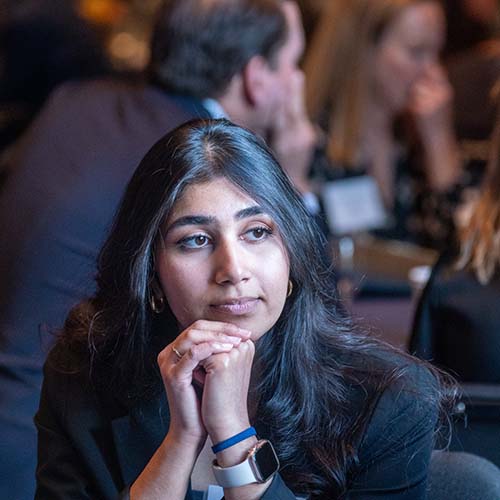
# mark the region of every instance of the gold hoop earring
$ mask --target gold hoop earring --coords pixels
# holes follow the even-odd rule
[[[288,299],[291,295],[293,291],[293,283],[290,279],[288,282],[287,293],[287,297]]]
[[[161,289],[155,277],[151,283],[151,289],[149,299],[150,304],[151,308],[154,313],[159,314],[163,312],[165,308],[165,298]]]
[[[150,299],[150,304],[151,308],[154,313],[159,314],[163,312],[165,308],[165,299],[163,296],[159,297],[156,297],[153,292],[152,294],[151,292]]]

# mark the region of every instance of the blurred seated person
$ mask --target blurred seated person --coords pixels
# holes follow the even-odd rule
[[[500,383],[500,234],[500,151],[499,128],[496,132],[492,154],[479,196],[464,212],[463,221],[458,232],[458,250],[445,252],[436,265],[421,298],[416,314],[410,345],[410,352],[451,372],[464,382]]]
[[[458,148],[452,129],[451,112],[452,93],[444,71],[439,62],[439,54],[444,42],[445,20],[440,2],[431,0],[336,0],[327,3],[305,61],[308,106],[311,115],[326,124],[328,131],[328,154],[332,165],[314,174],[320,182],[364,174],[375,180],[385,210],[390,214],[388,227],[378,232],[383,236],[413,241],[422,245],[440,247],[448,240],[453,224],[452,217],[461,170]]]
[[[444,61],[454,93],[453,115],[455,132],[459,141],[463,157],[468,160],[468,174],[472,177],[469,184],[478,184],[485,169],[490,149],[489,142],[494,126],[500,86],[500,48],[499,27],[500,5],[497,0],[444,0],[447,22],[447,39],[444,51]]]
[[[36,417],[38,437],[37,499],[143,499],[194,500],[191,484],[198,483],[197,493],[216,483],[223,487],[225,500],[295,500],[296,496],[327,499],[354,498],[361,500],[423,500],[427,495],[428,469],[438,415],[448,395],[437,371],[423,362],[363,335],[337,310],[334,292],[327,286],[315,228],[297,192],[265,143],[252,133],[225,120],[191,121],[160,139],[145,156],[129,183],[99,260],[96,293],[71,310],[58,341],[47,361],[39,410]],[[205,485],[193,469],[205,473]]]

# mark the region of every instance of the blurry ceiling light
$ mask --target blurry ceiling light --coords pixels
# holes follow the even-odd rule
[[[147,62],[149,54],[148,45],[143,41],[138,39],[132,34],[128,32],[121,32],[113,35],[109,43],[109,52],[112,58],[117,62],[119,66],[124,66],[136,70],[140,70],[144,68]]]
[[[80,0],[78,9],[81,16],[91,22],[99,24],[115,24],[121,20],[126,15],[128,8],[121,0]]]

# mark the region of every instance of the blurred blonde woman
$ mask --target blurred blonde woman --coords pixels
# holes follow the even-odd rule
[[[445,19],[440,2],[432,0],[337,0],[327,2],[305,62],[308,107],[313,118],[329,124],[328,155],[333,164],[333,171],[322,173],[327,178],[363,173],[374,177],[387,211],[394,216],[388,236],[413,240],[426,244],[437,245],[445,239],[448,233],[454,196],[453,192],[461,172],[457,145],[453,134],[450,109],[452,97],[449,83],[439,62],[439,54],[445,38]],[[402,127],[399,118],[404,115],[410,117],[411,127]],[[419,154],[415,154],[417,143]]]
[[[455,252],[447,251],[437,263],[421,299],[417,313],[410,348],[418,356],[429,360],[452,372],[465,382],[500,383],[500,339],[498,332],[500,325],[500,311],[498,307],[500,295],[500,129],[498,121],[488,168],[480,193],[464,213],[463,222],[458,232],[458,244]]]

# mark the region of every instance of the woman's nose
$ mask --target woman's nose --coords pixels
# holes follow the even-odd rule
[[[235,284],[244,281],[250,277],[248,266],[247,257],[240,246],[239,242],[236,241],[232,242],[221,242],[218,246],[214,253],[215,263],[215,281],[219,284]]]

